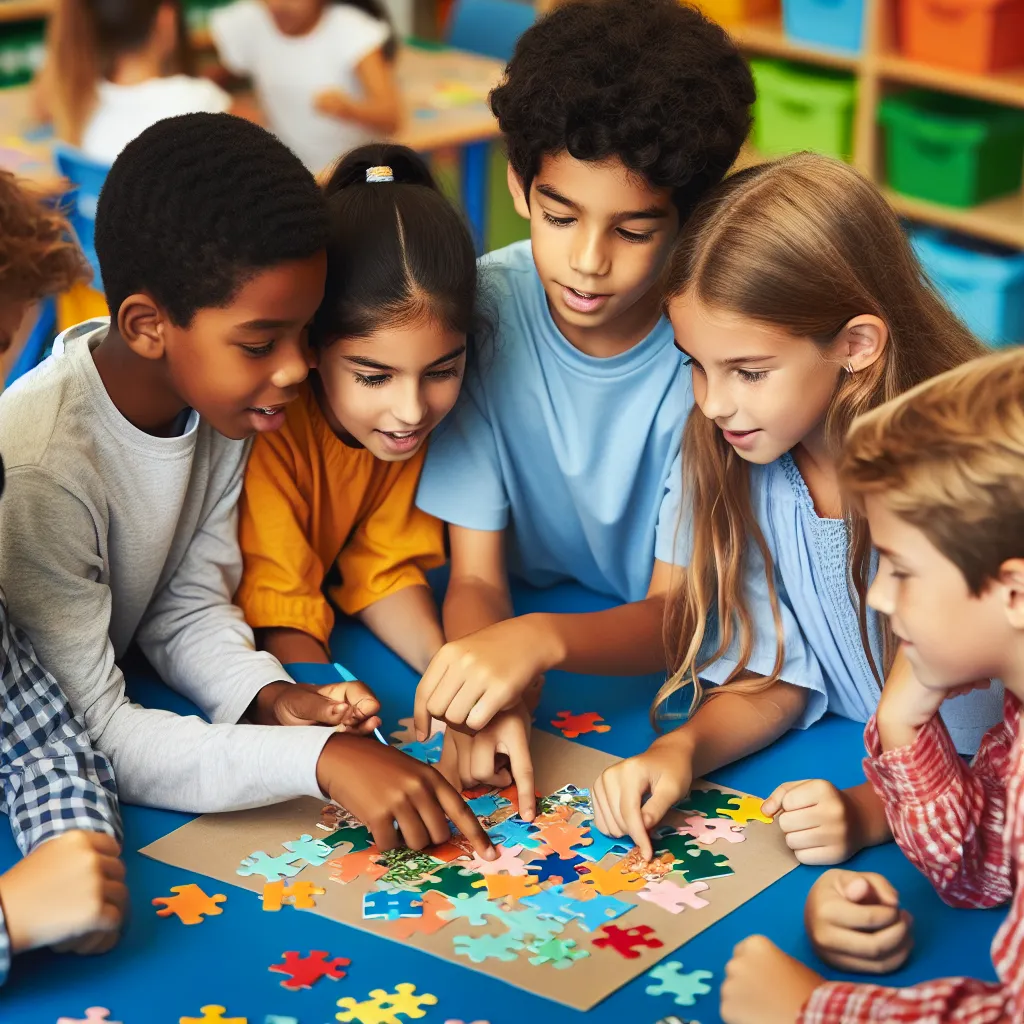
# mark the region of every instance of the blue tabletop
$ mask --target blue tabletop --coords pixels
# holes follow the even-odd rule
[[[408,981],[439,998],[423,1021],[440,1024],[450,1019],[508,1024],[580,1021],[650,1024],[671,1013],[710,1024],[719,1021],[717,988],[733,946],[748,934],[761,933],[831,977],[845,977],[824,968],[812,954],[802,926],[803,901],[820,870],[802,866],[669,956],[690,969],[712,970],[714,991],[691,1008],[676,1007],[670,996],[648,997],[642,976],[584,1015],[453,964],[312,914],[298,912],[266,915],[257,901],[232,899],[234,890],[138,855],[135,851],[189,820],[186,815],[137,807],[125,807],[126,857],[133,915],[117,949],[99,958],[82,958],[43,951],[16,957],[9,981],[0,992],[0,1020],[5,1024],[53,1024],[61,1015],[79,1019],[90,1005],[109,1007],[112,1019],[129,1024],[177,1024],[181,1015],[198,1016],[202,1005],[219,1004],[253,1024],[262,1024],[269,1013],[295,1017],[302,1024],[331,1024],[341,995],[366,999],[370,990]],[[901,986],[941,976],[966,975],[994,980],[988,948],[1005,912],[953,910],[942,904],[893,843],[860,854],[849,866],[881,872],[895,884],[916,920],[916,948],[908,964],[888,981]],[[862,725],[830,717],[805,732],[792,732],[766,751],[712,775],[714,781],[764,796],[782,781],[817,775],[844,787],[862,781]],[[542,729],[561,708],[598,711],[613,727],[608,733],[586,735],[579,740],[621,757],[642,751],[653,737],[647,709],[658,680],[576,676],[552,671],[536,719]],[[410,713],[416,675],[360,626],[344,621],[331,638],[335,657],[378,690],[387,729]],[[288,992],[267,968],[289,950],[323,949],[353,961],[341,982],[321,981],[310,991]],[[206,885],[206,892],[228,892],[224,913],[192,928],[156,916],[151,899],[189,881]],[[517,610],[588,611],[608,606],[608,601],[572,585],[541,591],[520,588],[515,594]],[[137,702],[191,714],[196,710],[141,667],[129,672],[129,693]],[[0,837],[0,870],[14,862],[18,853],[8,833]]]

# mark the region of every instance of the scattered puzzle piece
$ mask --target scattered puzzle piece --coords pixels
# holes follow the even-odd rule
[[[722,817],[722,809],[728,808],[731,796],[723,793],[717,789],[704,789],[694,788],[686,798],[674,805],[674,809],[687,813],[695,812],[710,818]]]
[[[734,873],[726,857],[721,854],[714,854],[707,848],[694,845],[687,849],[684,856],[676,861],[674,871],[683,875],[688,883],[710,878],[730,875]]]
[[[704,845],[711,845],[717,840],[722,840],[731,844],[742,842],[746,839],[742,826],[734,824],[723,818],[711,819],[697,815],[686,818],[686,827],[678,830],[682,834],[688,834],[693,837],[695,841]]]
[[[586,837],[588,829],[584,827],[575,826],[565,822],[560,822],[556,824],[546,824],[540,827],[539,837],[542,844],[538,851],[549,850],[563,858],[567,858],[582,852],[582,848],[590,846],[594,840]]]
[[[485,877],[475,872],[465,872],[460,866],[459,862],[454,862],[438,869],[433,873],[437,881],[428,881],[418,888],[422,891],[438,891],[453,899],[463,895],[472,896],[476,894],[475,883]]]
[[[382,919],[391,921],[408,917],[421,917],[423,913],[423,903],[416,893],[403,892],[391,893],[378,891],[364,893],[362,901],[362,916],[364,920]]]
[[[532,875],[487,875],[481,880],[473,883],[474,888],[479,889],[485,888],[489,900],[504,900],[506,906],[514,906],[522,897],[538,891],[538,883],[536,877]]]
[[[575,813],[571,806],[564,804],[552,804],[547,810],[539,811],[533,822],[539,826],[549,824],[556,824],[562,822],[569,822]]]
[[[496,794],[489,792],[480,796],[468,799],[467,804],[474,814],[481,818],[495,813],[500,807],[510,806],[511,802],[503,799]]]
[[[572,784],[567,784],[548,796],[541,799],[540,804],[542,810],[546,810],[559,805],[568,806],[590,820],[594,815],[590,790],[585,787],[578,787]]]
[[[595,732],[602,733],[610,731],[611,726],[604,723],[602,716],[595,712],[588,712],[577,714],[562,710],[557,713],[556,719],[552,720],[551,724],[562,732],[567,739],[575,739],[584,734]]]
[[[673,994],[676,1005],[687,1006],[695,1005],[696,996],[709,994],[712,988],[703,982],[713,977],[712,972],[704,970],[697,970],[682,974],[682,963],[675,961],[657,964],[646,976],[659,982],[659,985],[647,986],[645,990],[648,995],[656,996],[666,994]]]
[[[575,940],[550,939],[545,942],[532,947],[535,954],[529,958],[530,964],[537,966],[548,963],[553,967],[560,970],[570,968],[575,961],[589,956],[589,950],[577,949]]]
[[[417,738],[417,734],[414,725],[414,719],[411,717],[398,719],[399,729],[392,731],[389,735],[392,740],[400,747],[404,744],[416,742]]]
[[[688,832],[683,832],[671,827],[665,827],[657,831],[652,840],[653,849],[656,856],[667,854],[673,857],[674,862],[682,861],[693,851],[697,849],[695,842]]]
[[[448,864],[458,860],[464,860],[475,856],[471,846],[468,851],[454,840],[426,848],[423,852],[440,863]]]
[[[472,926],[484,925],[488,918],[502,919],[502,912],[500,907],[490,901],[486,892],[477,891],[471,896],[465,895],[449,899],[452,905],[449,910],[441,911],[439,915],[447,921],[452,921],[458,919],[464,919]]]
[[[520,846],[507,847],[499,843],[495,848],[499,855],[495,860],[487,861],[475,855],[472,859],[459,865],[463,874],[472,873],[485,876],[498,874],[504,872],[515,877],[529,874],[527,864],[520,859],[519,855],[524,848]]]
[[[538,883],[542,884],[550,880],[557,879],[561,884],[576,880],[576,868],[582,861],[579,856],[564,858],[550,855],[540,859],[532,861],[524,865],[537,879]]]
[[[297,1018],[289,1016],[284,1016],[273,1014],[267,1014],[264,1019],[264,1024],[300,1024]]]
[[[311,866],[317,867],[321,865],[333,855],[333,848],[320,839],[314,839],[310,834],[304,834],[297,840],[288,841],[282,844],[296,858],[304,860]]]
[[[255,851],[242,861],[236,872],[240,876],[262,875],[269,882],[277,881],[285,877],[294,877],[304,868],[296,862],[300,859],[290,852],[271,857],[265,851]]]
[[[612,896],[624,891],[638,891],[646,886],[646,880],[636,873],[622,871],[618,864],[606,869],[595,863],[590,862],[577,867],[577,871],[583,884],[591,887],[597,892],[603,895]]]
[[[380,884],[390,891],[402,890],[420,892],[424,884],[441,882],[441,878],[436,873],[439,863],[426,854],[404,848],[379,853],[374,860],[388,868],[380,878]]]
[[[637,894],[639,898],[658,905],[670,913],[678,914],[686,908],[699,909],[708,906],[708,901],[701,898],[698,893],[708,890],[707,882],[693,881],[682,887],[669,879],[665,879],[648,883],[646,888]]]
[[[247,1024],[247,1018],[239,1017],[225,1018],[226,1008],[219,1005],[208,1005],[200,1008],[203,1017],[179,1017],[179,1024]]]
[[[398,749],[417,760],[429,764],[435,764],[440,761],[443,746],[444,732],[436,732],[426,741],[416,741],[399,745]]]
[[[380,852],[375,845],[362,850],[349,852],[340,857],[328,861],[328,866],[332,869],[330,880],[343,884],[347,884],[364,875],[373,880],[378,880],[388,871],[387,867],[376,860]]]
[[[674,869],[675,857],[669,852],[656,855],[652,860],[648,861],[643,858],[639,847],[634,847],[619,863],[620,869],[624,871],[636,872],[649,881],[655,881],[670,873]]]
[[[340,827],[345,819],[345,812],[337,805],[329,803],[323,806],[320,813],[320,818],[316,826],[324,831],[333,832]]]
[[[508,847],[516,845],[530,849],[537,849],[541,844],[541,839],[535,834],[540,830],[535,824],[526,822],[516,815],[514,815],[489,830],[488,834],[492,842],[499,843]]]
[[[440,911],[450,909],[452,904],[448,897],[441,893],[430,889],[422,894],[422,916],[405,918],[389,921],[384,926],[388,935],[397,939],[406,940],[415,934],[432,935],[450,923],[440,916]]]
[[[351,852],[358,852],[373,847],[373,843],[371,833],[364,825],[343,826],[324,839],[324,843],[333,849],[337,849],[346,844],[350,845]]]
[[[305,957],[301,957],[297,951],[286,951],[283,955],[284,964],[272,964],[267,970],[273,972],[288,975],[288,979],[281,982],[283,988],[293,991],[311,988],[316,981],[325,977],[336,981],[346,976],[346,972],[340,968],[350,966],[351,960],[344,958],[326,959],[328,955],[327,951],[313,950]]]
[[[591,932],[635,909],[633,904],[609,896],[595,895],[592,899],[584,901],[575,900],[566,902],[563,909],[569,912],[580,928],[586,932]]]
[[[616,853],[620,855],[628,854],[633,847],[632,841],[627,838],[615,838],[607,835],[591,825],[587,833],[590,840],[589,845],[582,845],[574,851],[587,860],[598,862],[610,853]]]
[[[285,902],[290,902],[296,909],[315,909],[315,902],[312,896],[325,894],[325,890],[309,881],[301,881],[287,884],[282,880],[269,882],[264,886],[261,898],[264,911],[280,911]]]
[[[57,1020],[57,1024],[121,1024],[121,1022],[114,1021],[109,1019],[110,1010],[103,1007],[90,1007],[85,1010],[85,1019],[75,1019],[66,1017],[62,1017]]]
[[[170,897],[157,897],[151,901],[154,906],[164,905],[163,909],[156,910],[157,916],[167,917],[174,913],[184,925],[196,925],[202,923],[204,917],[220,915],[223,911],[217,904],[225,902],[227,897],[222,894],[207,896],[200,886],[193,883],[172,887],[171,891],[177,895]]]
[[[415,995],[415,985],[407,983],[398,984],[394,993],[389,993],[381,989],[372,990],[367,1001],[359,1002],[349,996],[339,1000],[337,1005],[343,1010],[335,1015],[337,1020],[347,1024],[357,1021],[361,1024],[401,1024],[398,1018],[399,1014],[415,1019],[425,1016],[426,1011],[422,1007],[436,1004],[438,1000],[434,995],[427,993]]]
[[[565,905],[571,899],[565,895],[564,886],[556,885],[542,890],[522,899],[519,904],[535,912],[538,918],[543,919],[547,918],[565,922],[569,921],[573,915],[564,909]]]
[[[764,801],[759,798],[751,796],[732,796],[729,801],[729,807],[721,811],[721,815],[728,817],[740,824],[745,824],[751,821],[758,821],[768,824],[772,823],[773,818],[762,813],[761,808]]]
[[[629,929],[623,929],[613,924],[601,926],[602,936],[593,940],[593,946],[600,948],[613,948],[626,959],[637,959],[640,955],[638,947],[655,949],[664,946],[663,941],[654,937],[654,929],[646,925],[636,927]]]
[[[478,937],[456,936],[453,940],[455,954],[468,957],[473,963],[481,963],[488,959],[496,959],[507,962],[517,959],[518,952],[525,948],[525,944],[507,932],[505,935],[483,935]]]
[[[513,911],[506,911],[501,916],[501,920],[508,928],[510,934],[514,937],[520,939],[530,938],[534,944],[546,941],[564,931],[566,925],[565,921],[544,917],[533,909],[523,907],[521,903],[519,908]]]

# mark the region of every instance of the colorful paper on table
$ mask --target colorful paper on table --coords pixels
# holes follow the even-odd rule
[[[777,826],[751,820],[745,827],[746,841],[734,845],[714,844],[727,855],[733,874],[708,880],[707,907],[672,913],[628,890],[613,898],[633,904],[632,910],[608,922],[624,929],[651,927],[662,947],[640,947],[637,959],[628,959],[611,950],[593,946],[601,931],[586,932],[571,919],[557,935],[558,940],[575,942],[575,949],[590,952],[563,970],[554,970],[549,963],[531,967],[528,948],[509,961],[490,956],[479,963],[455,952],[454,938],[507,933],[493,917],[477,926],[462,918],[439,928],[399,930],[402,943],[585,1012],[794,868],[797,863]],[[227,814],[202,815],[140,851],[153,858],[258,894],[265,880],[260,876],[240,877],[235,871],[242,859],[255,850],[281,850],[281,842],[309,833],[320,817],[323,801],[309,798],[280,805]],[[569,783],[587,787],[616,757],[538,730],[531,741],[539,792],[549,795]],[[361,875],[345,885],[330,880],[332,869],[330,864],[304,867],[299,879],[311,881],[327,890],[309,911],[389,939],[396,935],[393,923],[362,919],[362,897],[376,885],[372,879]],[[670,811],[665,826],[685,827],[685,814]],[[610,852],[599,864],[607,869],[623,858]],[[528,847],[520,855],[527,864],[539,854]],[[456,860],[450,866],[456,871],[467,862]],[[684,886],[686,881],[670,876]]]

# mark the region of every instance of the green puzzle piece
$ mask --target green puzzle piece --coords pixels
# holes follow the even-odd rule
[[[322,840],[328,847],[335,848],[346,842],[353,843],[350,852],[359,852],[368,848],[374,844],[369,830],[363,826],[341,827]]]
[[[725,794],[716,789],[705,790],[693,789],[688,796],[674,806],[674,809],[684,812],[696,812],[710,818],[727,817],[720,812],[732,808],[729,802],[732,798],[732,794]]]
[[[728,859],[724,855],[712,853],[708,848],[695,845],[686,850],[684,856],[677,858],[672,872],[682,874],[688,883],[704,879],[734,874],[733,870],[729,865]]]
[[[655,859],[659,854],[669,852],[677,863],[681,861],[696,847],[695,839],[688,834],[681,834],[670,830],[665,834],[652,839]]]
[[[452,898],[456,898],[461,895],[473,896],[481,891],[473,886],[485,876],[474,872],[464,873],[459,861],[442,867],[435,866],[432,874],[441,881],[435,882],[427,881],[415,888],[422,892],[433,890],[438,891]]]

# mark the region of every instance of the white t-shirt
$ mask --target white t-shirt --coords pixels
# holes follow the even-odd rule
[[[318,94],[329,89],[340,89],[354,97],[363,94],[355,71],[360,61],[385,44],[391,27],[360,10],[345,4],[328,4],[314,29],[301,37],[281,34],[268,10],[260,0],[241,0],[211,14],[210,30],[221,61],[232,73],[251,76],[271,130],[302,159],[314,174],[331,164],[345,152],[374,138],[364,127],[318,113],[313,104]]]
[[[210,80],[178,74],[131,85],[122,85],[103,80],[99,85],[97,106],[83,133],[81,148],[86,155],[100,162],[112,163],[127,144],[156,122],[168,117],[197,112],[220,113],[228,111],[232,101],[230,95]]]

